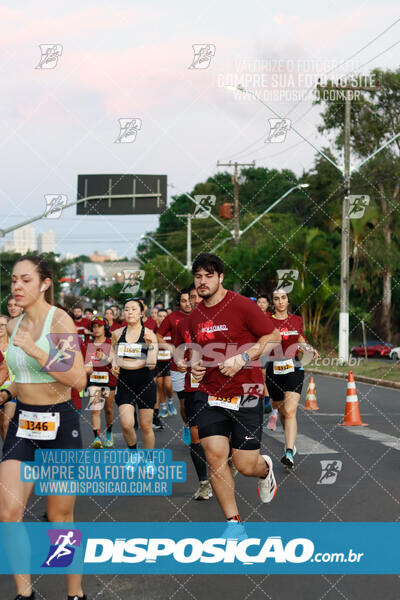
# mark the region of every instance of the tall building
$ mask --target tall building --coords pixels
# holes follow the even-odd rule
[[[20,228],[19,228],[13,232],[13,251],[23,254],[27,253],[30,251],[35,250],[35,229],[30,225],[26,225]]]
[[[40,253],[51,252],[55,252],[56,243],[55,242],[55,235],[54,231],[50,230],[47,232],[39,234],[37,239],[38,247],[38,252]]]

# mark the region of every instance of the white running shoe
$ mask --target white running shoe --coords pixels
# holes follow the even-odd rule
[[[205,481],[200,481],[200,483],[199,487],[194,496],[194,500],[202,501],[211,499],[213,497],[213,493],[211,485],[209,481],[207,480],[203,480]]]
[[[262,455],[269,468],[266,478],[259,478],[258,483],[258,493],[262,502],[267,503],[271,502],[275,495],[277,490],[277,486],[273,471],[273,466],[272,461],[270,457],[266,455]]]

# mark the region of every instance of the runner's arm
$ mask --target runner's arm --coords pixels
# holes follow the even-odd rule
[[[270,353],[275,346],[281,343],[281,336],[278,330],[274,329],[271,333],[260,337],[255,344],[245,351],[250,356],[250,361],[246,363],[246,362],[241,354],[236,355],[229,358],[219,365],[219,368],[222,374],[232,378],[241,368],[260,358],[261,355]]]
[[[157,338],[153,331],[149,329],[145,328],[144,338],[148,348],[146,364],[147,368],[151,370],[155,368],[157,360],[158,348]]]
[[[9,373],[8,368],[6,362],[2,353],[0,353],[1,357],[0,368],[0,385],[1,385],[8,379]]]
[[[73,321],[66,312],[60,309],[56,309],[53,320],[51,333],[56,334],[61,334],[66,338],[72,335],[73,341],[73,347],[70,351],[72,355],[67,369],[64,371],[54,371],[50,368],[46,369],[46,365],[50,357],[48,353],[36,345],[29,332],[25,331],[17,331],[13,341],[15,346],[19,346],[30,356],[35,359],[46,372],[58,382],[68,387],[72,387],[80,391],[86,387],[86,373],[84,367],[83,359],[77,339],[76,329]]]

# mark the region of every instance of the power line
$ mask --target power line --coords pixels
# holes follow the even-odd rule
[[[328,72],[323,75],[328,75],[334,70],[339,68],[370,46],[398,23],[400,22],[400,17],[398,19],[362,47],[341,63],[328,71]],[[263,136],[233,155],[235,157],[239,156],[242,158],[246,158],[242,154],[257,144],[265,137]],[[286,119],[291,113],[306,97],[312,89],[315,89],[313,84],[305,93],[302,97],[289,111],[285,116]],[[400,40],[376,56],[360,66],[360,68],[371,62],[398,44]],[[314,107],[312,106],[300,117],[294,122],[297,123],[307,115]],[[261,150],[261,147],[260,149],[252,151],[252,154]],[[289,148],[285,150],[286,152]]]

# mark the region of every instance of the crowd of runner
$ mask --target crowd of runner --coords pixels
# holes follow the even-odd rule
[[[301,317],[289,312],[289,295],[280,288],[273,290],[271,300],[266,294],[250,299],[224,288],[224,264],[218,256],[204,253],[197,256],[192,266],[193,284],[177,293],[175,307],[167,307],[159,300],[149,309],[144,298],[125,298],[122,304],[109,306],[101,316],[90,308],[75,305],[71,311],[54,303],[52,274],[44,260],[32,255],[20,258],[14,266],[11,278],[11,293],[7,300],[8,316],[0,315],[0,433],[4,442],[0,474],[0,516],[2,521],[21,521],[33,485],[20,480],[20,461],[33,461],[36,448],[82,448],[80,410],[89,409],[93,435],[91,448],[114,448],[113,427],[117,413],[126,447],[132,450],[126,468],[134,467],[139,429],[142,448],[155,448],[157,431],[165,428],[165,419],[178,418],[182,419],[182,440],[190,449],[190,458],[199,483],[192,498],[205,501],[215,496],[227,521],[240,532],[241,520],[235,498],[235,477],[237,473],[257,479],[260,500],[266,504],[274,498],[277,488],[271,457],[260,454],[263,425],[276,429],[278,415],[284,431],[285,445],[281,461],[288,469],[293,468],[297,430],[296,414],[304,378],[301,356],[306,351],[319,356],[305,338]],[[48,496],[46,517],[50,522],[73,522],[74,496]],[[29,575],[15,575],[19,600],[34,599]],[[84,599],[80,576],[71,574],[67,576],[69,600]]]

